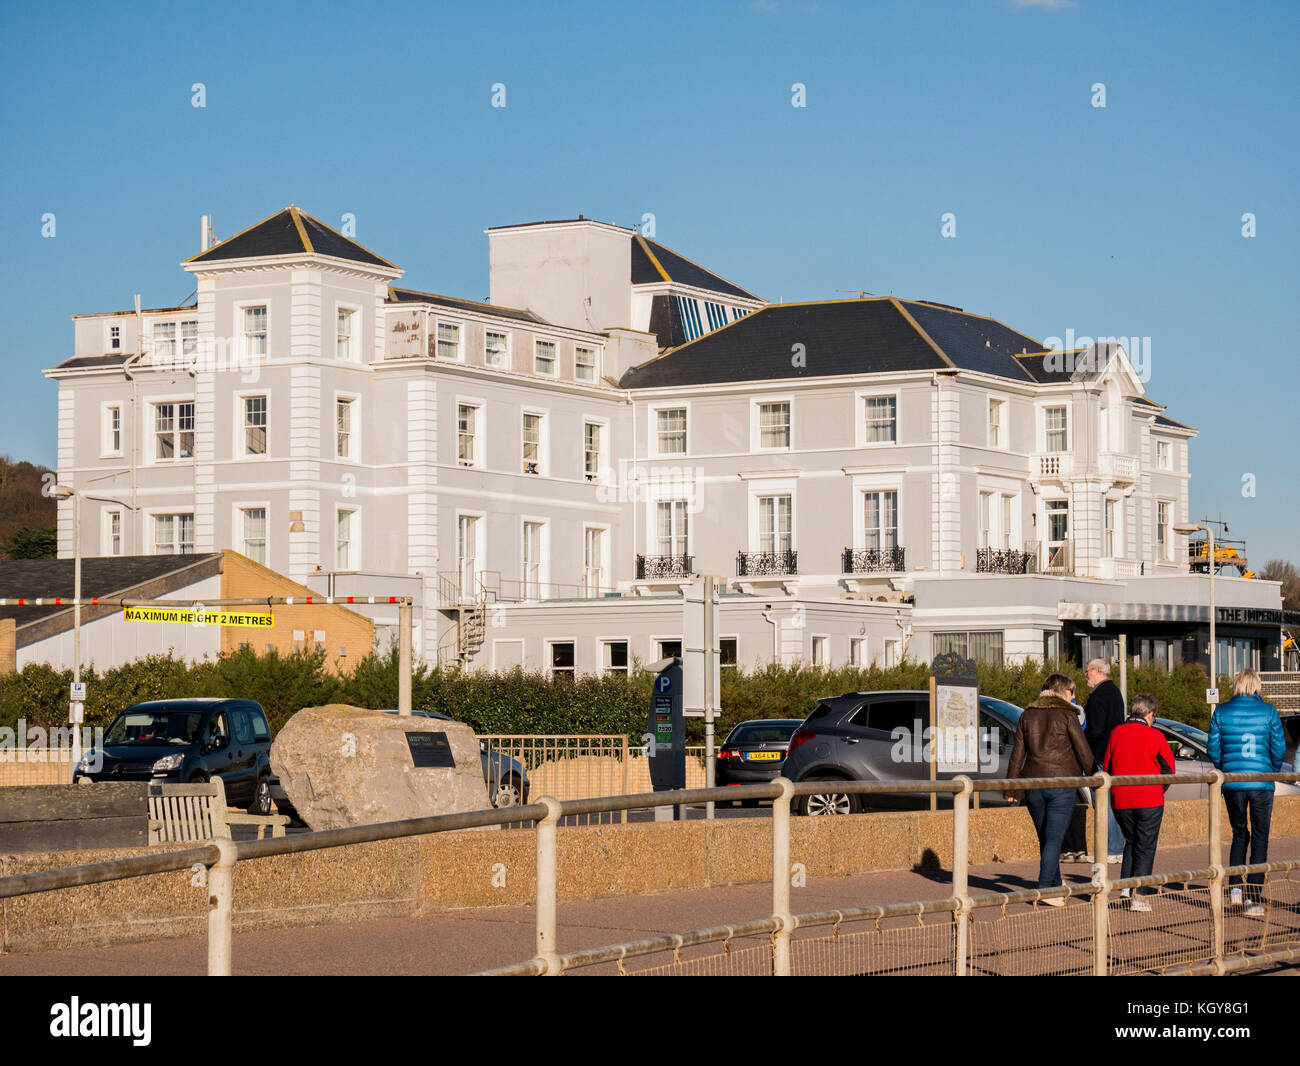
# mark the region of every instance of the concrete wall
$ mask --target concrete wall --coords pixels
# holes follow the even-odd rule
[[[529,904],[535,900],[535,846],[533,830],[466,831],[240,862],[235,871],[235,929],[320,925],[473,907]],[[768,881],[771,875],[771,823],[764,818],[559,828],[558,866],[560,900]],[[35,951],[203,934],[207,919],[207,892],[192,885],[189,870],[3,900],[0,906],[0,951]],[[872,871],[951,866],[951,812],[914,811],[813,819],[797,818],[792,823],[791,862],[804,864],[808,878],[845,876]],[[1033,860],[1039,852],[1031,821],[1022,808],[972,811],[970,862],[981,863]],[[33,853],[0,856],[0,876],[106,861],[159,849]],[[1161,848],[1202,843],[1208,828],[1205,802],[1177,801],[1167,805],[1160,838]],[[1300,836],[1300,797],[1279,797],[1274,803],[1273,838]],[[1231,840],[1225,818],[1223,842]]]

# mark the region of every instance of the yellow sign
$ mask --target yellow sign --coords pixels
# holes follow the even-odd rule
[[[249,611],[193,608],[125,607],[123,613],[123,621],[225,626],[230,627],[274,627],[273,615],[268,611]]]

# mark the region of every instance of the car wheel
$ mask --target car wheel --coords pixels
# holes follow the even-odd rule
[[[250,805],[246,808],[247,813],[260,816],[269,816],[272,812],[272,805],[269,779],[269,775],[264,774],[258,777],[253,799]]]
[[[844,815],[856,813],[861,809],[859,796],[850,793],[828,791],[799,797],[798,810],[800,814],[811,816],[834,815]]]
[[[493,798],[493,806],[499,808],[519,805],[521,801],[521,788],[519,779],[515,774],[510,774],[501,782],[497,792]]]

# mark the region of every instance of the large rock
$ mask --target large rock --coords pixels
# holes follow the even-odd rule
[[[345,705],[330,705],[299,710],[279,732],[270,753],[271,767],[301,819],[315,831],[489,808],[478,743],[469,727],[461,723],[417,716],[404,717]],[[448,747],[454,766],[417,766],[418,761],[438,761],[438,753],[446,754]],[[423,756],[415,756],[407,734],[418,734],[414,743]],[[425,734],[442,734],[447,744],[438,739]]]

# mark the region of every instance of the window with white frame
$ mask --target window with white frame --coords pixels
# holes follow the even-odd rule
[[[485,334],[484,361],[487,366],[498,368],[509,368],[509,339],[508,334],[489,330]]]
[[[123,546],[122,511],[108,511],[105,516],[106,554],[112,556],[118,556],[122,555]]]
[[[1166,470],[1172,470],[1173,466],[1172,461],[1172,450],[1171,443],[1167,441],[1156,441],[1156,464],[1159,469]]]
[[[241,347],[243,356],[247,358],[264,358],[268,353],[267,306],[245,306],[242,310]]]
[[[358,350],[356,346],[358,338],[354,337],[358,313],[354,310],[340,307],[337,311],[336,342],[336,358],[341,361],[352,361],[357,358]]]
[[[811,659],[813,667],[824,667],[828,665],[827,652],[828,639],[826,636],[814,635],[811,639]]]
[[[584,459],[584,474],[587,481],[595,481],[599,474],[601,466],[601,448],[603,427],[600,423],[584,422],[584,435],[583,439]]]
[[[543,457],[544,415],[525,412],[522,417],[522,454],[523,472],[529,474],[542,474]]]
[[[719,670],[736,670],[738,666],[738,638],[732,637],[724,637],[719,639]]]
[[[1172,507],[1171,503],[1166,501],[1158,501],[1157,506],[1156,541],[1159,561],[1173,561],[1173,552],[1171,516]]]
[[[268,451],[267,444],[268,412],[267,397],[263,395],[243,397],[243,454],[247,456],[258,455],[266,455]]]
[[[1068,562],[1069,512],[1069,501],[1065,499],[1046,500],[1044,504],[1047,522],[1048,565],[1055,568],[1064,565]]]
[[[867,549],[894,549],[898,547],[898,492],[891,491],[867,491],[863,493],[863,547]]]
[[[954,632],[934,633],[932,637],[932,648],[935,656],[951,652],[963,657],[986,663],[1002,663],[1004,658],[1004,631],[958,631]]]
[[[338,570],[348,571],[358,569],[356,536],[357,532],[357,520],[356,511],[351,509],[341,509],[336,512],[335,531],[335,563]]]
[[[1045,449],[1050,453],[1064,452],[1068,451],[1068,423],[1067,408],[1063,405],[1044,408]]]
[[[575,378],[584,381],[596,381],[596,353],[594,349],[579,346],[575,346]]]
[[[864,659],[865,655],[865,638],[859,637],[850,638],[849,647],[849,666],[861,668],[865,665]]]
[[[624,640],[607,640],[602,642],[602,667],[604,673],[612,673],[627,674],[629,665],[628,642]]]
[[[476,404],[457,404],[457,457],[459,465],[468,466],[476,466],[479,460],[478,437],[479,432],[480,410]]]
[[[478,543],[480,518],[476,515],[462,514],[457,517],[457,566],[462,597],[475,595],[475,584],[477,569]]]
[[[552,341],[537,339],[534,346],[534,372],[541,375],[554,376],[557,372],[557,343]]]
[[[991,547],[992,541],[992,530],[991,525],[994,493],[985,491],[981,491],[979,495],[980,539],[980,547],[985,548]]]
[[[436,322],[436,358],[453,361],[461,361],[461,330],[459,324],[443,322]]]
[[[788,449],[791,444],[791,406],[788,400],[779,402],[763,403],[757,404],[758,426],[758,446],[763,449]]]
[[[995,448],[1005,448],[1007,445],[1005,423],[1007,400],[996,398],[990,398],[988,404],[988,446]]]
[[[656,410],[657,447],[659,455],[685,455],[687,448],[687,414],[686,407]]]
[[[667,500],[656,502],[656,553],[662,556],[681,557],[689,554],[689,537],[687,500]]]
[[[263,507],[241,509],[243,555],[264,566],[267,562],[267,510]]]
[[[110,338],[110,350],[120,350],[121,346],[121,330],[119,326],[110,326],[109,332]]]
[[[541,595],[543,557],[543,522],[524,522],[523,527],[522,560],[522,570],[525,599],[539,599]]]
[[[176,337],[177,325],[173,322],[154,322],[152,328],[152,354],[154,362],[169,362],[173,360],[176,354]]]
[[[177,513],[175,514],[158,514],[153,516],[153,549],[155,554],[192,554],[194,550],[194,517],[192,513]]]
[[[565,642],[551,642],[549,646],[550,662],[553,680],[573,680],[576,672],[575,644],[570,641]]]
[[[355,438],[354,423],[354,415],[356,402],[354,398],[341,397],[336,399],[336,458],[352,460],[356,458],[354,443]]]
[[[787,495],[758,496],[757,503],[758,531],[757,542],[757,550],[762,553],[783,553],[792,550],[792,497]]]
[[[120,405],[115,404],[106,406],[103,410],[103,429],[102,454],[106,456],[122,455],[122,409]]]
[[[165,460],[193,458],[195,433],[195,404],[191,402],[167,402],[154,404],[154,430],[155,442],[154,459]]]
[[[866,443],[897,443],[897,398],[891,394],[884,396],[869,396],[864,398],[864,439]]]
[[[588,527],[584,531],[584,586],[587,596],[599,596],[606,586],[605,561],[604,563],[606,531],[600,528]]]
[[[1119,521],[1120,505],[1118,501],[1107,497],[1103,502],[1103,556],[1109,558],[1115,558],[1123,554],[1120,550],[1121,540],[1119,529]]]
[[[1004,493],[1001,497],[1001,522],[1000,526],[1001,546],[1004,550],[1008,550],[1012,547],[1013,531],[1014,497]]]
[[[197,354],[198,346],[198,320],[185,320],[180,323],[181,345],[181,355],[186,356],[193,356]]]

